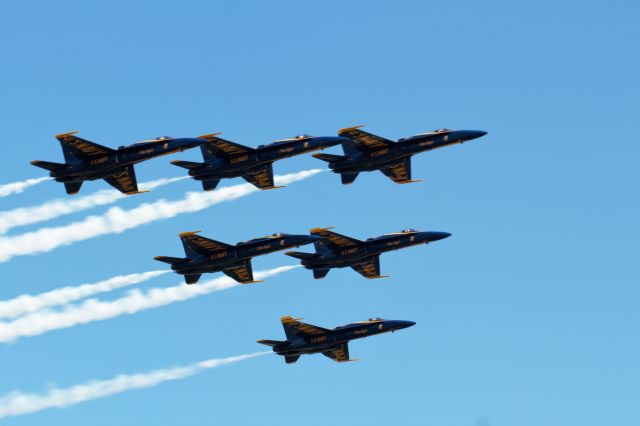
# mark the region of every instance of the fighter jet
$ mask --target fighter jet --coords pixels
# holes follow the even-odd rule
[[[264,190],[277,188],[274,183],[272,166],[274,161],[334,146],[346,141],[343,137],[316,137],[304,135],[278,141],[253,148],[242,145],[217,137],[220,133],[199,136],[208,142],[202,145],[201,149],[205,162],[171,161],[175,165],[187,169],[189,174],[193,179],[201,181],[205,191],[215,190],[221,179],[241,177],[258,188]]]
[[[412,180],[411,165],[411,156],[418,153],[469,141],[484,136],[487,132],[482,131],[438,129],[433,132],[423,133],[407,138],[400,139],[396,142],[359,130],[363,125],[339,130],[339,136],[349,139],[341,143],[345,156],[319,153],[311,156],[329,163],[329,167],[332,171],[341,175],[342,183],[346,185],[354,182],[360,172],[380,170],[384,175],[399,184],[416,182],[420,180]]]
[[[66,163],[58,163],[36,160],[31,162],[31,164],[49,171],[52,178],[64,184],[67,194],[74,194],[78,193],[84,181],[91,180],[103,179],[122,193],[129,195],[139,193],[134,168],[134,164],[156,157],[186,150],[202,144],[205,140],[194,138],[173,138],[164,136],[151,140],[147,140],[127,146],[121,146],[117,149],[112,149],[78,137],[74,136],[78,131],[56,135],[61,145]]]
[[[186,284],[193,284],[198,281],[202,273],[222,272],[236,281],[243,284],[259,282],[254,280],[251,263],[251,258],[294,247],[298,247],[322,239],[321,237],[310,235],[296,235],[277,233],[270,236],[258,238],[232,245],[210,239],[197,235],[198,231],[193,232],[186,232],[179,235],[183,245],[186,257],[182,258],[163,256],[158,256],[153,259],[171,264],[171,269],[177,273],[185,276]]]
[[[396,320],[386,320],[379,318],[372,318],[366,321],[357,322],[332,329],[332,330],[312,325],[298,321],[302,318],[295,319],[289,316],[281,317],[282,323],[287,339],[283,341],[275,340],[260,340],[256,342],[272,347],[274,352],[285,357],[286,364],[295,363],[301,355],[321,353],[337,362],[356,361],[349,358],[348,342],[352,340],[366,337],[387,332],[392,332],[413,326],[416,322]]]
[[[332,268],[350,267],[365,277],[371,279],[388,277],[380,275],[379,257],[381,253],[421,244],[426,244],[449,237],[451,233],[441,232],[421,232],[413,229],[409,229],[372,238],[363,241],[330,231],[331,228],[315,228],[310,231],[312,235],[322,237],[322,240],[314,242],[316,253],[307,253],[291,251],[285,254],[301,260],[301,264],[307,269],[312,269],[315,280],[324,278]]]

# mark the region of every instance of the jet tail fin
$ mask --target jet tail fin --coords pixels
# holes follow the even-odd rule
[[[270,340],[260,339],[262,340],[257,340],[257,343],[272,347],[285,343],[285,341],[274,340]]]
[[[65,182],[64,184],[67,194],[72,195],[77,194],[79,191],[83,183],[82,181],[78,182]]]
[[[329,273],[330,269],[314,269],[313,272],[314,279],[323,279]]]
[[[291,251],[285,252],[285,256],[286,255],[302,260],[308,259],[316,256],[316,254],[310,253]]]
[[[287,364],[291,364],[296,362],[299,359],[300,355],[285,355],[285,361]]]
[[[53,171],[65,168],[69,165],[62,163],[48,162],[50,161],[33,160],[35,161],[31,161],[31,164],[37,167],[39,167],[49,171]]]
[[[201,274],[186,274],[185,276],[185,280],[186,284],[190,284],[189,285],[197,283],[201,276]]]
[[[170,264],[172,265],[178,263],[188,260],[185,258],[181,258],[166,256],[157,256],[153,258],[155,259],[155,260]]]
[[[193,169],[200,167],[202,163],[186,161],[178,160],[174,160],[170,163],[176,166],[190,170]]]
[[[312,157],[331,163],[339,162],[344,160],[348,157],[343,156],[330,154],[320,153],[315,153],[317,154],[312,154]]]

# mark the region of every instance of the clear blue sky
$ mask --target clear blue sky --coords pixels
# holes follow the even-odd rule
[[[153,255],[181,256],[178,232],[198,229],[218,240],[234,242],[279,231],[301,233],[315,226],[335,226],[337,231],[363,238],[409,227],[451,232],[451,239],[382,256],[381,266],[390,279],[367,281],[351,270],[333,270],[324,281],[314,281],[309,271],[297,270],[254,284],[129,316],[53,332],[0,347],[0,395],[13,390],[43,392],[52,383],[60,386],[262,350],[256,338],[282,339],[279,316],[289,314],[328,328],[372,316],[417,321],[413,329],[351,343],[351,355],[361,362],[336,365],[323,356],[306,357],[291,367],[273,355],[209,371],[193,378],[86,403],[4,420],[11,425],[240,425],[298,423],[307,424],[482,426],[587,426],[640,424],[640,375],[638,247],[639,230],[638,145],[640,8],[632,1],[313,2],[91,2],[5,2],[0,8],[0,37],[2,48],[0,110],[4,155],[0,157],[3,183],[44,175],[28,161],[63,159],[53,134],[80,129],[82,137],[113,147],[160,135],[191,136],[222,130],[226,138],[252,146],[301,133],[332,136],[341,127],[366,123],[367,130],[393,139],[441,127],[488,130],[481,140],[414,157],[413,172],[423,183],[397,186],[378,173],[361,175],[353,186],[343,186],[329,173],[196,213],[1,264],[0,299],[162,267]],[[0,199],[1,211],[64,196],[62,186],[48,182],[19,195]],[[188,180],[119,202],[127,208],[160,198],[176,199],[199,186]],[[182,174],[163,157],[137,166],[139,181]],[[279,174],[325,165],[311,157],[300,157],[275,164]],[[255,270],[291,264],[293,260],[280,253],[254,260]],[[180,278],[168,275],[140,285],[144,288],[175,284]],[[45,224],[66,224],[103,211],[99,208]],[[103,181],[85,184],[83,194],[108,187]],[[199,160],[195,150],[173,158]],[[16,235],[44,224],[11,231]]]

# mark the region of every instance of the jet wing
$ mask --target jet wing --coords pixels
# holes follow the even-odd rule
[[[395,182],[399,184],[403,184],[417,182],[421,180],[411,180],[411,162],[410,158],[406,158],[398,163],[396,163],[389,167],[382,169],[381,168],[381,172]]]
[[[302,322],[289,316],[281,317],[281,320],[287,339],[291,339],[300,337],[305,338],[313,336],[322,335],[330,332],[330,330],[320,327]]]
[[[222,158],[226,159],[237,156],[254,152],[255,150],[252,148],[239,144],[217,137],[218,133],[199,136],[199,138],[206,139],[207,143],[201,145],[201,150],[205,159],[206,160],[214,158]]]
[[[353,266],[352,265],[352,269],[369,279],[379,278],[383,278],[387,276],[380,276],[379,254],[368,258],[365,262],[359,263]]]
[[[78,159],[88,159],[92,157],[104,156],[114,152],[116,152],[112,149],[87,140],[74,136],[75,132],[71,132],[69,133],[59,134],[55,136],[59,141],[61,143],[65,160],[68,163],[72,162]]]
[[[187,232],[180,234],[180,237],[187,255],[191,256],[199,254],[208,254],[212,252],[231,249],[234,246],[197,235],[197,232]]]
[[[328,230],[332,228],[315,228],[310,230],[310,234],[320,236],[324,238],[328,241],[327,245],[331,248],[342,247],[349,247],[358,245],[363,243],[362,241],[351,237],[345,236]]]
[[[274,185],[274,181],[272,164],[270,163],[260,168],[254,169],[247,173],[242,176],[246,181],[252,184],[258,188],[262,190],[281,188]]]
[[[109,184],[124,194],[134,194],[139,192],[135,172],[133,165],[130,165],[125,167],[119,172],[108,177],[105,177],[104,180]]]
[[[262,281],[255,281],[253,277],[252,266],[250,260],[245,260],[223,270],[222,272],[236,281],[243,284],[253,283]]]
[[[325,352],[322,352],[323,355],[337,362],[344,362],[351,361],[349,357],[348,343],[342,343]]]
[[[339,136],[341,136],[352,140],[354,145],[358,150],[363,151],[374,150],[388,147],[394,143],[394,142],[379,136],[360,130],[359,129],[364,126],[356,126],[354,127],[347,128],[339,130]]]

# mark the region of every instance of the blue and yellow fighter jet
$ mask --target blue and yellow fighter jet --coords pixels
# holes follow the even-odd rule
[[[320,353],[338,362],[356,361],[349,358],[348,341],[388,332],[392,332],[413,326],[416,322],[397,320],[386,320],[379,318],[372,318],[366,321],[357,322],[332,329],[327,329],[298,321],[302,318],[295,319],[289,316],[281,317],[282,323],[287,339],[283,341],[275,340],[260,340],[256,342],[272,347],[274,352],[285,357],[286,364],[295,363],[301,355]]]
[[[317,253],[287,252],[285,254],[301,260],[301,264],[307,269],[312,269],[315,280],[324,278],[332,268],[350,267],[365,277],[371,279],[388,277],[380,275],[379,257],[381,253],[440,240],[448,237],[452,234],[445,232],[421,232],[413,229],[409,229],[372,238],[363,241],[330,231],[331,228],[315,228],[310,231],[312,235],[322,237],[322,240],[313,242]]]
[[[334,146],[346,141],[343,137],[315,137],[307,135],[302,135],[253,148],[242,145],[217,137],[221,133],[214,133],[199,137],[208,141],[200,147],[205,161],[203,163],[184,161],[171,161],[175,165],[187,169],[190,177],[201,182],[205,191],[215,190],[221,179],[241,177],[258,188],[264,190],[277,188],[274,183],[272,162],[286,158]]]
[[[183,245],[186,257],[182,258],[163,256],[158,256],[153,259],[172,265],[171,269],[177,273],[185,276],[186,284],[193,284],[198,281],[202,273],[222,272],[236,281],[244,284],[258,282],[254,281],[251,262],[252,257],[259,256],[294,247],[298,247],[322,239],[322,237],[311,235],[295,235],[279,233],[231,245],[197,235],[199,231],[182,233],[179,235]]]
[[[55,135],[62,147],[65,163],[58,163],[36,160],[31,162],[32,165],[48,170],[52,179],[64,183],[67,194],[74,194],[78,193],[84,181],[103,179],[122,193],[129,195],[139,193],[134,168],[134,164],[156,157],[186,150],[201,145],[205,140],[194,138],[173,138],[165,136],[114,149],[103,146],[75,136],[76,132]]]
[[[476,139],[488,133],[484,131],[439,129],[433,132],[424,133],[394,141],[360,130],[361,125],[340,130],[339,135],[347,139],[342,145],[345,156],[320,153],[311,156],[329,163],[329,167],[332,171],[341,175],[342,183],[346,185],[354,182],[360,172],[378,170],[398,184],[417,182],[420,180],[412,180],[411,167],[411,156],[423,152]]]

